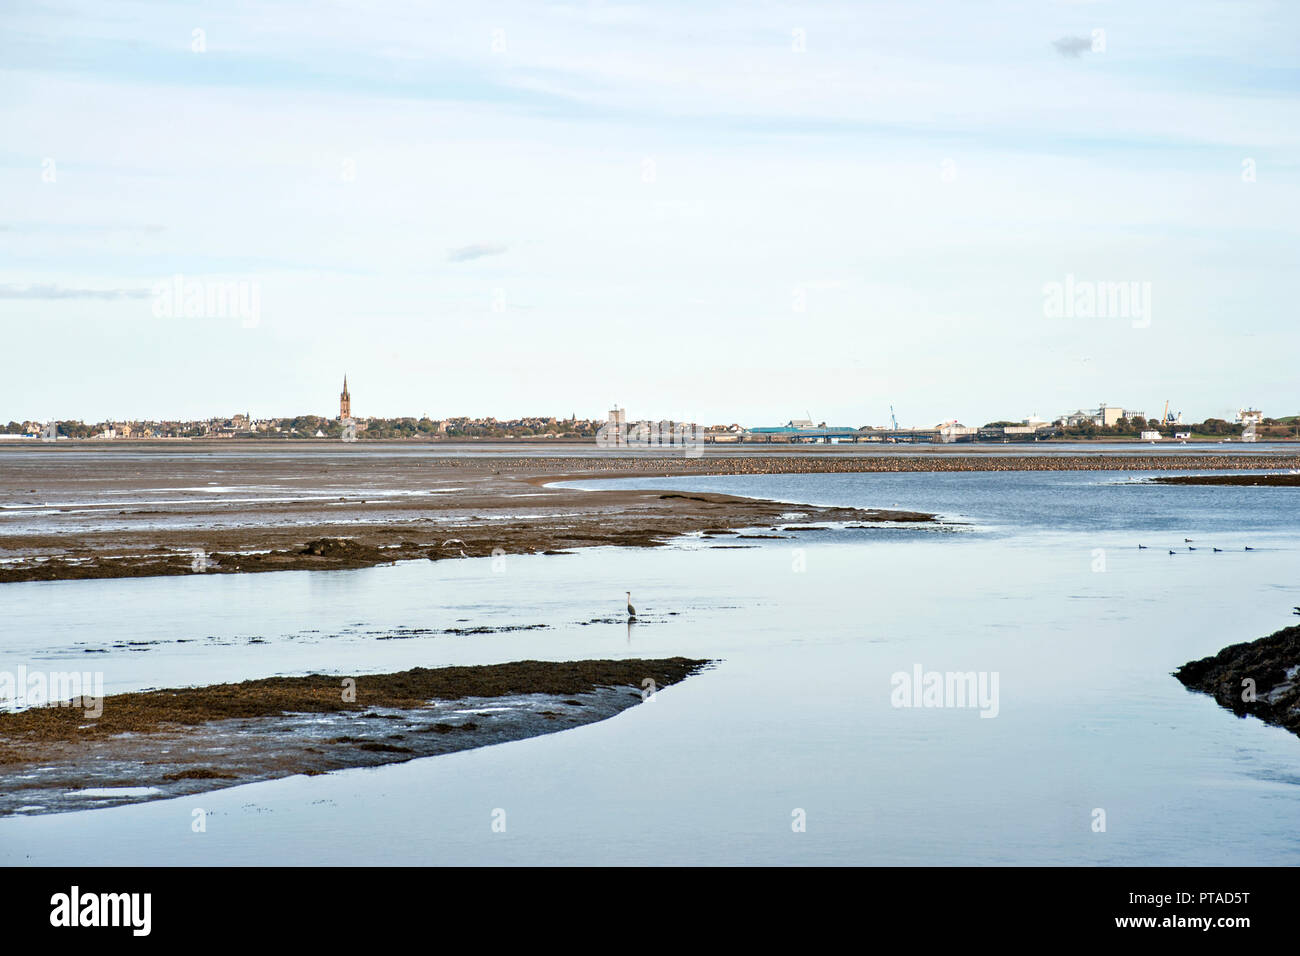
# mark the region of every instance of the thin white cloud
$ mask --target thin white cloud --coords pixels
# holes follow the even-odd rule
[[[1088,37],[1066,36],[1053,41],[1052,45],[1062,56],[1077,58],[1084,52],[1092,50],[1092,40]]]
[[[447,258],[449,262],[464,262],[486,257],[504,254],[508,247],[500,243],[484,243],[469,245],[448,250]]]
[[[150,291],[143,289],[96,289],[76,288],[52,284],[34,284],[30,285],[0,285],[0,299],[49,300],[84,299],[115,301],[126,299],[139,299],[149,297]]]

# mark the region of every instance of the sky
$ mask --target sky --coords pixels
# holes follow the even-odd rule
[[[1300,5],[1292,2],[762,2],[329,2],[10,2],[0,11],[0,421],[335,414],[345,372],[356,416],[602,416],[617,403],[634,418],[770,425],[801,417],[846,426],[887,423],[891,404],[902,425],[1046,418],[1105,403],[1157,415],[1167,401],[1188,420],[1230,416],[1246,405],[1276,416],[1298,413],[1296,289],[1300,240]],[[1052,308],[1052,294],[1068,288],[1073,309]],[[1085,306],[1095,290],[1109,310]]]

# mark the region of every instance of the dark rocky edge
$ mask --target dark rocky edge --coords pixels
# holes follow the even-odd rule
[[[1295,679],[1300,672],[1300,626],[1291,626],[1258,640],[1229,646],[1212,656],[1185,664],[1174,673],[1177,679],[1187,687],[1210,695],[1221,705],[1240,717],[1252,716],[1300,735],[1300,683]]]
[[[1151,479],[1153,483],[1184,485],[1264,486],[1269,487],[1300,487],[1300,474],[1247,474],[1191,475],[1162,476]]]

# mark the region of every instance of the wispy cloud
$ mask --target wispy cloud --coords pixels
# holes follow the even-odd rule
[[[124,233],[153,235],[165,232],[167,227],[160,225],[147,224],[65,223],[14,222],[16,223],[0,223],[0,233],[37,234],[43,233],[62,234],[101,234]]]
[[[449,262],[465,262],[485,257],[503,254],[507,251],[507,246],[500,243],[484,243],[468,245],[449,250],[447,258]]]
[[[1089,37],[1067,36],[1054,40],[1052,44],[1062,56],[1075,58],[1079,57],[1081,53],[1090,51],[1092,47],[1092,41]]]
[[[105,301],[146,298],[151,294],[146,289],[94,289],[78,288],[49,284],[34,284],[32,285],[0,285],[0,299],[56,300],[75,299],[89,299]]]

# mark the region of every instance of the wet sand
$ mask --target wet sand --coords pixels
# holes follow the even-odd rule
[[[707,454],[702,457],[599,454],[518,456],[506,455],[427,456],[396,447],[313,447],[307,455],[280,446],[224,442],[159,448],[153,445],[61,446],[15,455],[0,448],[0,582],[283,570],[356,568],[409,559],[438,559],[521,553],[560,553],[591,546],[652,547],[689,532],[778,530],[790,506],[725,495],[623,490],[583,491],[546,486],[559,480],[704,474],[1031,470],[1195,470],[1296,467],[1300,459],[1290,455],[1198,453],[1156,455],[1116,454],[917,454]],[[925,512],[799,507],[800,521],[913,524],[935,520]]]
[[[0,814],[56,812],[167,798],[296,774],[318,774],[351,767],[377,766],[531,737],[605,719],[702,670],[708,661],[672,658],[657,660],[522,661],[506,664],[414,670],[354,677],[350,691],[343,676],[274,677],[240,683],[131,693],[0,714]]]
[[[438,560],[503,554],[554,553],[595,546],[654,547],[682,534],[770,528],[792,509],[788,505],[724,495],[649,491],[583,491],[545,486],[558,479],[663,474],[680,469],[684,459],[437,458],[338,454],[309,460],[254,451],[232,462],[189,455],[123,456],[112,452],[78,456],[75,465],[62,462],[60,452],[28,457],[0,469],[0,582],[363,567],[409,559]],[[889,510],[800,507],[799,520],[910,524],[932,521],[933,515]],[[736,471],[731,460],[715,460],[713,474]]]

